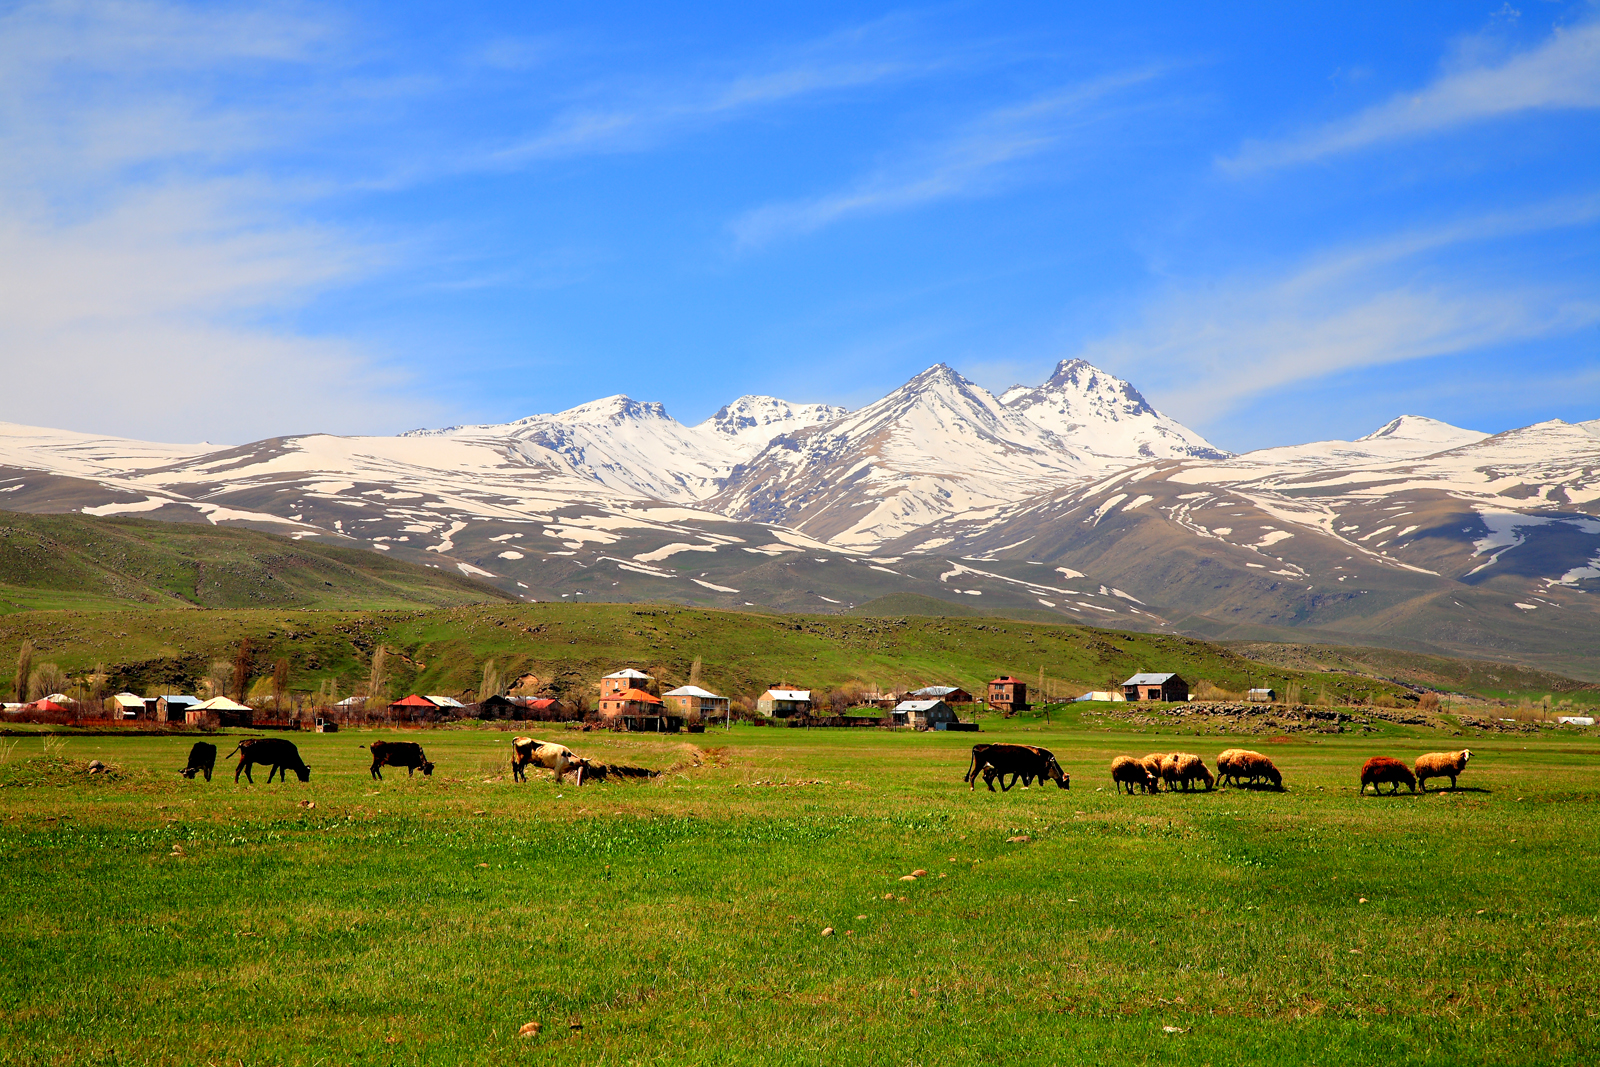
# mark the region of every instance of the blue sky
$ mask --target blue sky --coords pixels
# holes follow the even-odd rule
[[[1231,450],[1362,433],[1407,412],[1494,432],[1548,418],[1600,418],[1600,13],[1592,3],[1299,5],[807,4],[774,13],[753,5],[231,5],[88,1],[0,5],[0,373],[0,419],[164,439],[240,441],[286,432],[397,432],[417,425],[502,421],[623,391],[694,423],[742,392],[859,406],[941,360],[992,389],[1042,380],[1057,360],[1079,355],[1134,382],[1157,405]]]

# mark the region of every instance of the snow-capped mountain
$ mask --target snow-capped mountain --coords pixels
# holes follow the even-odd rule
[[[999,397],[1000,403],[1049,431],[1078,454],[1112,468],[1143,460],[1188,458],[1221,459],[1229,454],[1212,446],[1198,434],[1154,409],[1130,383],[1096,368],[1082,359],[1062,360],[1050,378],[1039,387],[1012,386]]]
[[[1001,504],[1082,478],[1095,469],[1044,428],[1002,405],[992,394],[940,363],[879,401],[834,422],[777,438],[753,459],[734,470],[724,490],[707,503],[734,517],[783,524],[836,544],[866,548],[950,514]]]
[[[941,364],[859,411],[743,396],[695,427],[676,422],[661,405],[617,396],[509,423],[419,431],[395,437],[292,436],[233,447],[158,444],[0,424],[0,509],[236,523],[381,551],[429,566],[450,567],[530,599],[662,600],[828,610],[887,593],[912,592],[998,611],[1030,608],[1070,619],[1219,636],[1400,643],[1446,650],[1533,656],[1576,671],[1594,645],[1600,585],[1600,423],[1547,422],[1491,436],[1408,415],[1362,437],[1228,455],[1153,409],[1127,382],[1071,360],[1037,388],[1013,388],[998,398]]]

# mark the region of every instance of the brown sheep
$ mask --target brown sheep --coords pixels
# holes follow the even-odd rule
[[[1204,764],[1200,756],[1190,753],[1174,753],[1164,758],[1162,766],[1162,776],[1170,789],[1176,788],[1177,784],[1181,783],[1185,790],[1192,790],[1195,778],[1204,781],[1207,790],[1213,789],[1214,777]]]
[[[1140,761],[1156,781],[1155,791],[1159,791],[1159,784],[1161,780],[1163,763],[1169,754],[1165,753],[1151,753],[1142,757]]]
[[[1370,759],[1364,764],[1361,773],[1361,784],[1359,792],[1364,793],[1366,786],[1371,783],[1376,795],[1380,784],[1387,783],[1392,784],[1391,795],[1398,792],[1400,784],[1405,783],[1412,792],[1416,792],[1416,779],[1411,769],[1397,759],[1385,756],[1378,756]]]
[[[1125,787],[1129,795],[1133,795],[1135,785],[1145,792],[1155,792],[1157,780],[1142,760],[1127,756],[1119,756],[1112,761],[1111,770],[1112,777],[1119,792]]]
[[[1231,779],[1235,785],[1241,784],[1241,780],[1247,780],[1251,786],[1264,779],[1278,789],[1282,788],[1281,774],[1269,758],[1261,753],[1250,750],[1228,749],[1217,757],[1218,778],[1224,780]]]
[[[1456,788],[1457,777],[1464,769],[1472,754],[1469,750],[1464,749],[1453,752],[1436,752],[1424,754],[1415,761],[1414,774],[1419,788],[1426,793],[1426,782],[1428,778],[1449,777],[1452,789]]]

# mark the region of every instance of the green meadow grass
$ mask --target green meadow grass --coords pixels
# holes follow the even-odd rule
[[[0,1063],[606,1063],[948,1064],[953,1063],[1593,1064],[1600,1053],[1600,1007],[1593,998],[1600,842],[1594,737],[1472,737],[1475,756],[1456,793],[1358,798],[1356,772],[1366,756],[1453,748],[1461,740],[1398,727],[1382,738],[1316,734],[1287,742],[1092,730],[1059,722],[988,722],[982,735],[738,727],[676,738],[549,731],[551,736],[604,761],[670,769],[653,782],[558,787],[544,771],[512,784],[506,733],[457,728],[411,734],[439,765],[435,776],[370,781],[363,745],[382,731],[293,736],[313,771],[310,783],[235,785],[227,762],[212,783],[178,778],[191,738],[15,737],[0,778]],[[1113,754],[1182,749],[1206,756],[1237,743],[1270,751],[1290,789],[1125,797],[1113,792],[1106,768]],[[961,780],[974,741],[1045,743],[1072,775],[1072,789],[968,790]],[[112,770],[91,779],[81,767],[96,757]]]

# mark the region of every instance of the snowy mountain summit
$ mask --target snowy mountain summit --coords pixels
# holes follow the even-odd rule
[[[1013,386],[1001,395],[999,403],[1057,435],[1066,446],[1094,457],[1129,462],[1150,459],[1220,459],[1229,456],[1191,430],[1153,408],[1132,384],[1097,368],[1082,359],[1061,360],[1051,377],[1039,387]]]

